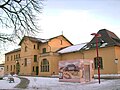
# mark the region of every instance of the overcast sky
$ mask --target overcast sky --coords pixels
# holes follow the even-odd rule
[[[97,33],[100,29],[104,29],[105,28],[113,32],[118,35],[119,38],[120,36],[120,0],[46,0],[48,1],[44,1],[44,7],[42,15],[40,15],[40,19],[41,19],[39,24],[41,27],[41,32],[38,36],[38,37],[45,38],[49,38],[62,34],[62,30],[63,31],[63,35],[69,39],[73,44],[78,44],[86,42],[89,42],[92,38],[93,36],[89,35],[92,33]]]
[[[105,28],[113,32],[119,37],[120,37],[120,0],[46,0],[42,3],[44,4],[43,8],[44,7],[41,15],[39,15],[40,20],[39,23],[38,23],[41,28],[41,33],[37,35],[37,37],[44,38],[51,38],[62,34],[63,31],[63,35],[74,44],[78,44],[88,42],[94,37],[89,34],[93,33],[97,33],[100,29],[104,29]],[[8,47],[11,49],[7,51],[9,51],[12,50],[16,48],[16,46],[14,47]]]

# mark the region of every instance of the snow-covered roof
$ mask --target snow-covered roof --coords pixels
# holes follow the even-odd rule
[[[46,39],[36,38],[37,41],[40,42],[44,43],[49,41],[49,39]]]
[[[65,48],[57,52],[60,53],[63,54],[61,53],[66,53],[78,51],[84,46],[86,45],[86,43],[82,43],[82,44],[73,45]]]

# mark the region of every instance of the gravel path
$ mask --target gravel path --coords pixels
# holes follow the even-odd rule
[[[26,78],[21,77],[17,77],[20,78],[21,82],[16,86],[13,88],[17,88],[26,89],[27,88],[30,81]]]

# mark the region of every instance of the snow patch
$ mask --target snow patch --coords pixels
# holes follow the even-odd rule
[[[104,47],[109,43],[104,43],[99,47]]]

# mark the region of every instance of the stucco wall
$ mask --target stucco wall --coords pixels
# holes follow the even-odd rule
[[[116,66],[118,67],[116,67],[118,71],[118,74],[120,74],[120,47],[118,46],[115,47],[115,52],[116,54],[115,59],[116,59],[118,63],[116,63]]]
[[[113,47],[108,47],[104,48],[100,48],[99,51],[99,56],[102,57],[103,63],[103,69],[100,70],[101,74],[116,74],[117,73],[116,64],[114,63],[115,57],[115,48]],[[97,56],[96,53],[96,49],[92,49],[94,50],[88,50],[84,52],[84,57],[87,59],[92,59],[95,60],[93,59]],[[95,70],[95,74],[97,74],[97,72],[99,71]]]
[[[116,74],[117,72],[117,67],[114,61],[116,57],[115,54],[115,47],[107,47],[105,48],[100,48],[99,51],[99,56],[102,57],[103,63],[103,69],[99,70],[101,71],[101,74]],[[90,49],[92,50],[88,50],[80,52],[76,52],[65,54],[64,53],[61,57],[61,60],[69,60],[80,59],[84,59],[82,58],[87,59],[89,59],[94,60],[94,59],[96,56],[96,49]],[[96,71],[93,73],[97,74],[98,70],[97,69],[93,70]]]
[[[18,57],[20,55],[20,51],[18,51],[16,52],[10,53],[5,55],[5,74],[8,74],[12,72],[16,73],[16,60],[18,60],[19,62],[20,58],[17,58],[16,59],[16,54],[17,56]],[[9,58],[9,59],[6,58],[10,57]],[[12,56],[12,60],[11,58]],[[8,70],[7,68],[8,66]],[[12,66],[12,70],[11,68]]]
[[[33,67],[37,67],[38,66],[38,62],[34,62],[34,55],[37,55],[37,61],[38,59],[39,49],[37,47],[37,43],[35,42],[30,41],[27,37],[22,43],[21,46],[21,53],[20,68],[20,75],[35,75],[35,72],[33,71]],[[25,59],[27,59],[27,66],[25,66]],[[25,52],[25,48],[27,45],[27,49]],[[35,49],[34,47],[35,44]]]

